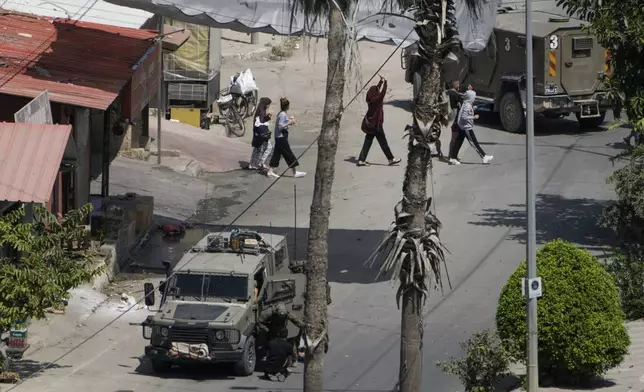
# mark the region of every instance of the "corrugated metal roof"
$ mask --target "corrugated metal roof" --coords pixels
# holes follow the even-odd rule
[[[71,125],[34,124],[30,123],[0,123],[0,200],[41,203],[45,203],[49,200],[71,130]]]
[[[125,28],[93,23],[59,19],[14,13],[0,14],[0,93],[34,98],[47,89],[51,101],[84,107],[105,110],[114,100],[133,74],[133,67],[154,43],[153,38],[158,34],[154,31]]]
[[[54,0],[50,1],[40,0],[8,0],[3,3],[2,8],[14,11],[31,14],[67,19],[77,19],[84,15],[81,19],[86,22],[98,23],[122,27],[134,28],[139,29],[153,14],[146,11],[123,7],[108,3],[102,0],[88,2],[87,0]]]

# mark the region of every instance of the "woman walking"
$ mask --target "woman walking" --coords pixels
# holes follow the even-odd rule
[[[494,157],[486,154],[480,145],[473,130],[474,120],[479,118],[479,115],[475,114],[473,104],[477,94],[472,90],[467,90],[465,94],[461,108],[458,115],[457,122],[460,131],[458,137],[453,146],[453,150],[450,154],[451,159],[449,164],[461,164],[456,158],[465,138],[467,138],[469,142],[481,158],[483,164],[489,164]]]
[[[267,97],[262,97],[259,102],[254,117],[253,137],[251,145],[253,149],[248,169],[254,170],[259,169],[263,170],[267,169],[265,163],[272,150],[272,145],[270,141],[271,133],[269,126],[272,115],[270,112],[271,99]]]
[[[305,176],[307,172],[301,172],[296,170],[296,167],[299,166],[299,162],[292,151],[288,139],[290,125],[294,125],[296,121],[293,117],[289,117],[287,112],[290,108],[290,101],[286,98],[280,98],[280,108],[281,110],[276,117],[275,132],[275,148],[269,164],[270,167],[267,176],[275,178],[281,177],[273,171],[279,167],[280,159],[283,157],[293,174],[294,178],[300,178]]]
[[[400,159],[394,157],[389,147],[383,127],[384,117],[383,102],[387,89],[387,80],[381,76],[378,85],[371,86],[367,92],[366,99],[368,106],[368,110],[363,119],[361,128],[365,135],[364,143],[359,156],[357,166],[368,166],[369,164],[366,160],[374,138],[376,138],[382,150],[389,162],[389,165],[395,165],[400,163]]]

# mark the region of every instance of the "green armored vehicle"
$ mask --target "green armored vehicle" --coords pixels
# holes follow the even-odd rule
[[[611,100],[607,98],[602,81],[609,70],[607,66],[608,54],[597,41],[583,30],[583,21],[564,16],[562,11],[554,12],[535,10],[533,14],[534,86],[534,96],[535,114],[550,118],[564,117],[574,113],[582,129],[596,127],[603,123],[606,111],[612,106]],[[479,110],[488,110],[499,114],[503,128],[510,132],[521,132],[525,130],[525,110],[526,104],[525,65],[525,10],[514,10],[511,6],[498,9],[495,28],[485,49],[480,52],[461,55],[457,65],[445,65],[443,72],[445,81],[460,80],[462,86],[472,85],[477,94],[477,105]],[[406,71],[406,82],[414,84],[414,94],[420,85],[419,62],[416,43],[402,51],[402,66]]]
[[[168,279],[159,286],[161,297],[158,311],[142,322],[144,339],[151,340],[144,353],[151,363],[154,371],[159,373],[168,371],[173,364],[210,363],[233,363],[236,375],[247,376],[254,372],[257,359],[256,351],[257,321],[260,312],[267,307],[282,302],[291,314],[299,318],[303,317],[304,295],[306,279],[302,266],[289,261],[285,236],[234,230],[220,235],[210,234],[199,241],[191,251],[187,253],[172,270],[166,264]],[[145,283],[146,306],[154,305],[154,286],[150,283]],[[299,330],[295,325],[289,325],[289,339],[298,336]]]

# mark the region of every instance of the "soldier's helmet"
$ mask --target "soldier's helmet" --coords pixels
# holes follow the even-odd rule
[[[282,303],[278,303],[275,308],[275,312],[278,316],[282,317],[286,316],[287,312],[285,305]]]

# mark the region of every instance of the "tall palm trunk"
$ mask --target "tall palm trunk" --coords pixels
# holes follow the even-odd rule
[[[323,392],[323,373],[325,338],[327,331],[327,308],[328,230],[331,205],[331,195],[335,169],[335,162],[343,104],[343,96],[345,84],[346,44],[348,37],[344,27],[342,10],[330,6],[329,15],[327,84],[321,131],[318,142],[318,152],[313,197],[310,212],[310,225],[308,243],[306,271],[307,279],[305,304],[306,334],[308,344],[313,344],[306,352],[306,363],[304,371],[304,392]]]
[[[403,186],[404,198],[402,204],[402,211],[411,215],[406,229],[419,239],[425,235],[426,229],[427,199],[427,184],[428,170],[431,164],[431,150],[423,143],[419,143],[413,134],[418,133],[420,128],[426,127],[431,120],[428,116],[431,107],[439,103],[442,96],[440,66],[436,61],[432,64],[423,67],[421,74],[421,84],[413,112],[415,130],[412,129],[408,144],[408,155]],[[422,381],[422,335],[424,330],[422,313],[425,294],[422,289],[423,285],[410,285],[402,294],[401,338],[399,380],[400,386],[400,392],[420,392]],[[426,280],[427,276],[403,276],[401,280],[405,282],[413,282],[419,279]],[[400,273],[407,275],[416,273],[408,268],[407,264]],[[430,127],[440,126],[440,122],[436,121]]]

